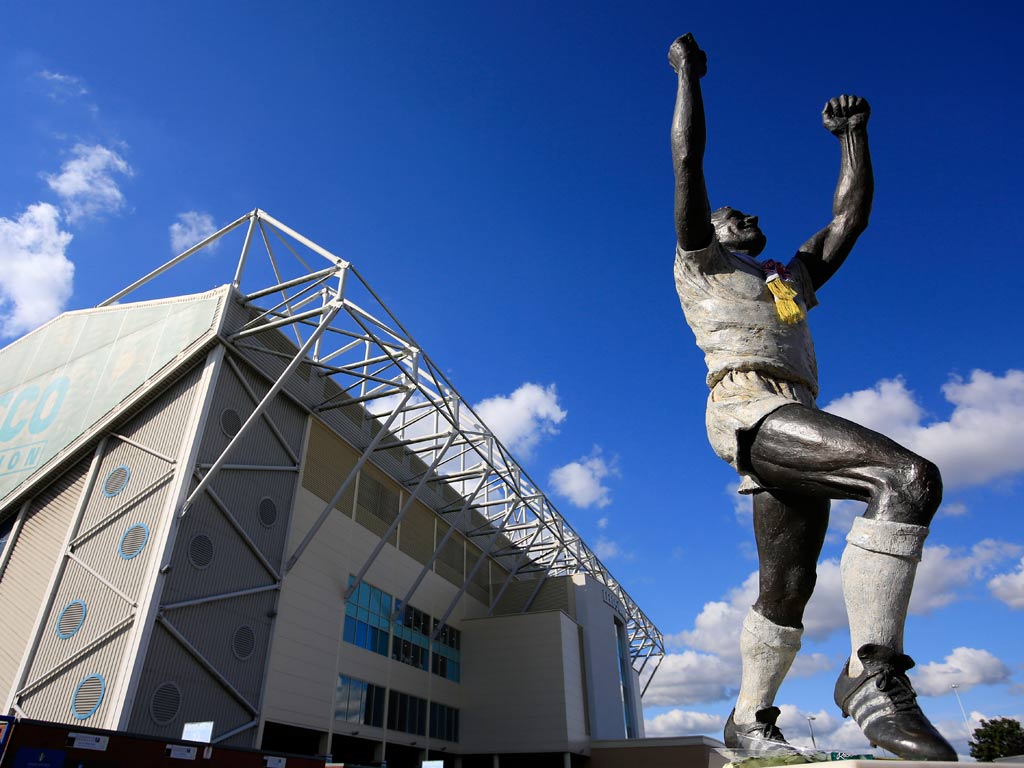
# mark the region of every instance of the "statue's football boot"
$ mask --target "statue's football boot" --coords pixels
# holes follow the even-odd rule
[[[735,709],[731,712],[724,729],[724,742],[727,748],[742,750],[748,752],[753,756],[794,754],[797,750],[787,743],[783,735],[775,724],[780,714],[779,707],[769,707],[757,711],[755,715],[756,721],[751,724],[734,722]]]
[[[852,716],[873,746],[881,747],[907,760],[957,761],[957,755],[949,743],[932,725],[916,702],[916,694],[906,673],[915,664],[911,658],[880,645],[867,644],[858,649],[857,655],[863,666],[862,672],[854,678],[848,675],[849,660],[841,673],[835,687],[835,701],[845,717]]]

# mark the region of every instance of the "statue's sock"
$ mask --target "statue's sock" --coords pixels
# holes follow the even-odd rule
[[[751,608],[744,621],[740,642],[742,658],[742,672],[741,685],[734,716],[735,723],[751,724],[755,722],[755,713],[759,710],[773,705],[776,693],[786,675],[801,644],[802,628],[794,628],[776,625]]]
[[[841,561],[842,585],[849,622],[852,650],[849,666],[849,676],[858,676],[863,668],[857,654],[858,649],[868,643],[879,644],[902,654],[904,627],[917,565],[921,558],[923,544],[929,529],[925,526],[879,520],[861,517],[854,520]]]

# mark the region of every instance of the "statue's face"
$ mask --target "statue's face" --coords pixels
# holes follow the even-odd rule
[[[763,250],[766,244],[766,238],[758,225],[758,218],[730,208],[726,208],[715,212],[712,219],[718,241],[729,250],[755,256],[759,255]]]

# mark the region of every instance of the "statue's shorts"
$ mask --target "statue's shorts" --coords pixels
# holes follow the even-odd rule
[[[817,408],[812,392],[804,385],[780,379],[755,371],[731,371],[711,389],[707,403],[706,425],[709,442],[717,455],[732,466],[742,477],[739,493],[749,494],[764,490],[753,473],[743,449],[744,435],[757,427],[765,417],[784,405],[796,403],[812,408]]]

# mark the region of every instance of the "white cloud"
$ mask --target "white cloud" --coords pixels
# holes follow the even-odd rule
[[[714,655],[687,650],[681,653],[667,653],[660,665],[643,699],[644,707],[682,706],[705,702],[713,702],[733,697],[737,693],[740,676],[739,664],[735,661],[727,661]]]
[[[610,521],[608,516],[604,516],[598,519],[597,524],[598,528],[602,530],[606,529],[608,526]]]
[[[839,560],[829,559],[819,563],[817,569],[817,580],[814,592],[805,611],[804,622],[806,637],[819,640],[826,638],[836,631],[848,627]]]
[[[622,553],[618,543],[605,537],[599,537],[596,542],[593,549],[598,558],[602,560],[609,560],[618,556]]]
[[[987,585],[993,596],[1000,600],[1013,609],[1024,609],[1024,558],[1022,558],[1015,571],[998,575],[992,578]]]
[[[968,507],[963,502],[953,502],[949,503],[943,503],[938,510],[938,515],[945,517],[960,517],[966,515],[969,511]]]
[[[555,469],[550,473],[549,480],[555,492],[566,498],[574,505],[581,508],[587,508],[594,506],[601,508],[608,506],[611,502],[609,488],[601,482],[608,476],[618,474],[613,462],[610,466],[600,454],[600,449],[596,447],[592,454]]]
[[[558,434],[557,425],[563,421],[567,414],[559,405],[555,385],[542,386],[529,382],[523,384],[508,396],[496,396],[485,399],[472,408],[490,429],[509,450],[527,457],[544,436]]]
[[[955,376],[941,388],[946,400],[954,406],[949,420],[923,424],[924,413],[902,379],[882,380],[873,388],[847,394],[826,405],[824,409],[886,434],[939,465],[946,487],[978,485],[996,478],[1024,472],[1024,371],[1011,369],[1002,377],[980,370],[973,371],[967,381]]]
[[[681,648],[686,646],[731,658],[739,657],[739,633],[748,610],[757,598],[758,574],[754,570],[741,585],[731,590],[724,600],[709,602],[705,604],[695,620],[693,629],[664,637],[669,648]]]
[[[811,729],[813,726],[814,742],[818,749],[826,751],[842,751],[855,754],[873,754],[874,752],[853,719],[843,719],[837,710],[831,708],[814,711],[805,711],[787,703],[778,706],[781,711],[777,724],[789,743],[801,749],[812,749]],[[812,721],[808,724],[808,716],[814,717]]]
[[[1023,548],[1010,543],[987,539],[976,544],[967,552],[956,551],[946,546],[925,547],[922,562],[918,568],[910,606],[910,613],[925,614],[956,601],[965,586],[989,576],[993,568],[1010,557],[1016,557]],[[741,585],[730,590],[723,599],[706,603],[694,621],[693,628],[664,637],[669,649],[691,648],[732,659],[738,657],[740,633],[745,616],[757,598],[758,572],[752,571]],[[823,640],[848,626],[839,559],[827,559],[818,563],[816,587],[803,616],[806,639]],[[801,658],[798,663],[811,675],[824,668],[827,660],[823,658]]]
[[[973,731],[981,725],[981,719],[990,719],[990,717],[976,710],[971,710],[968,715],[968,721],[966,725],[962,717],[953,718],[933,721],[933,726],[947,739],[957,752],[963,762],[974,762],[973,758],[969,757],[969,747],[968,742],[969,736],[973,736]]]
[[[910,611],[919,615],[945,606],[955,601],[961,588],[970,583],[987,577],[994,567],[1008,558],[1017,556],[1023,549],[1018,545],[989,539],[976,543],[967,554],[962,554],[944,545],[925,547],[922,560],[918,568],[910,605]]]
[[[34,328],[60,313],[71,295],[74,272],[74,266],[64,255],[73,235],[60,229],[60,214],[54,206],[48,203],[37,203],[30,206],[15,220],[0,217],[0,334],[7,337],[18,335]]]
[[[920,696],[936,696],[948,694],[951,690],[951,684],[956,683],[961,690],[968,690],[976,685],[994,684],[1007,681],[1011,675],[1009,667],[987,650],[962,647],[957,647],[946,657],[944,662],[933,662],[921,666],[910,673],[916,690]]]
[[[49,88],[49,95],[53,100],[62,102],[72,97],[88,95],[88,90],[81,78],[48,70],[44,70],[36,74],[39,78],[46,82]]]
[[[836,670],[838,665],[824,653],[799,653],[795,658],[788,674],[788,678],[812,677],[823,672]]]
[[[724,718],[720,716],[706,713],[673,709],[668,712],[660,714],[650,719],[645,719],[644,727],[646,737],[650,738],[704,734],[720,734],[724,726]]]
[[[72,222],[87,217],[116,212],[124,206],[124,197],[114,178],[115,174],[131,177],[133,170],[121,156],[112,150],[99,145],[89,146],[79,144],[72,148],[73,158],[64,164],[59,174],[50,174],[45,177],[49,185],[59,196],[65,209],[67,221]]]
[[[178,220],[170,225],[169,230],[171,249],[174,254],[179,254],[217,231],[217,227],[212,216],[208,213],[196,211],[186,211],[178,215]],[[206,247],[212,251],[220,244],[218,240]]]

